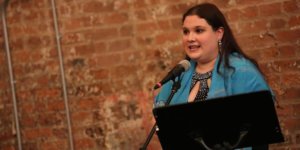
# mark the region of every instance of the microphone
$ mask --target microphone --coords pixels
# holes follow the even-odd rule
[[[189,61],[187,60],[183,60],[181,61],[169,72],[168,73],[163,79],[154,86],[154,89],[158,89],[159,88],[164,84],[170,80],[175,78],[181,74],[183,72],[187,71],[190,67],[191,65]]]

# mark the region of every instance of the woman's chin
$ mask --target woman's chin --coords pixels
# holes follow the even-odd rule
[[[192,55],[188,55],[190,59],[195,60],[193,61],[200,59],[201,57],[200,56]]]

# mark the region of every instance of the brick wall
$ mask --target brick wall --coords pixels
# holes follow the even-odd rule
[[[153,123],[151,111],[152,101],[151,89],[155,82],[161,79],[171,67],[184,57],[181,45],[181,15],[186,8],[203,1],[199,0],[95,0],[56,0],[57,9],[67,87],[75,149],[82,149],[86,150],[101,149],[114,150],[137,149],[144,141]],[[51,0],[10,0],[7,11],[7,21],[18,105],[23,149],[28,150],[69,149],[66,113],[63,96],[60,68],[54,30],[51,4]],[[300,0],[208,0],[219,6],[225,14],[242,48],[251,56],[257,59],[270,84],[276,93],[279,105],[277,109],[283,132],[286,139],[285,143],[271,145],[271,149],[300,149],[300,25]],[[0,96],[0,149],[6,150],[17,149],[17,144],[14,125],[12,102],[5,50],[3,46],[0,52]],[[156,137],[151,142],[149,146],[152,150],[160,149],[159,143]],[[0,43],[3,45],[3,32],[0,32]]]

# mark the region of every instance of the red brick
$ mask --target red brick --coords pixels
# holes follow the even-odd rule
[[[20,105],[20,111],[21,109],[22,113],[26,114],[30,114],[34,113],[35,109],[34,111],[34,104],[29,102],[25,103],[22,103],[21,107]]]
[[[284,81],[283,84],[284,85],[287,87],[289,87],[295,85],[300,85],[300,73],[290,73],[288,74],[282,74],[282,80]]]
[[[240,16],[241,10],[237,9],[232,9],[230,10],[229,10],[225,12],[224,13],[225,16],[228,22],[235,22],[240,20]]]
[[[83,12],[90,13],[96,13],[111,12],[113,9],[114,8],[113,3],[109,2],[107,3],[99,1],[85,1],[87,2],[83,3],[82,10],[83,8]]]
[[[142,55],[142,54],[146,54],[145,53],[138,51],[126,51],[128,52],[124,52],[122,55],[122,59],[121,57],[122,62],[126,62],[129,64],[127,65],[137,64],[145,59],[144,58]]]
[[[58,19],[63,18],[68,18],[82,14],[82,5],[78,5],[78,3],[65,3],[67,0],[66,1],[56,2],[57,12],[58,16],[59,15]]]
[[[255,6],[252,6],[244,8],[239,11],[240,13],[240,19],[243,20],[249,20],[249,18],[254,18],[258,16],[258,8]]]
[[[103,21],[107,24],[113,25],[114,24],[123,24],[129,21],[129,17],[127,13],[112,13],[106,16],[104,16]]]
[[[285,94],[283,95],[283,99],[287,100],[292,99],[296,99],[300,97],[300,87],[289,87],[291,88],[287,88]]]
[[[263,0],[256,0],[248,1],[240,0],[236,0],[236,3],[239,5],[257,5],[263,2],[261,1]]]
[[[300,143],[300,133],[296,133],[296,143]]]
[[[263,33],[259,35],[250,35],[240,36],[237,38],[238,42],[242,48],[247,49],[262,49],[264,47],[276,46],[277,41],[273,33]]]
[[[178,17],[177,18],[171,19],[171,28],[177,29],[176,30],[176,31],[181,33],[182,27],[182,19]]]
[[[282,105],[279,100],[280,107],[279,105],[279,109],[278,106],[276,110],[278,116],[280,116],[282,118],[288,118],[292,117],[291,114],[293,114],[294,110],[294,106],[292,105]]]
[[[13,134],[11,131],[4,131],[2,130],[0,134],[0,141],[5,141],[9,139],[12,139],[14,135]]]
[[[111,77],[113,79],[118,79],[127,78],[135,76],[134,74],[129,74],[129,72],[136,72],[138,69],[139,68],[135,65],[127,66],[123,65],[121,66],[117,66],[112,68]]]
[[[62,115],[62,114],[58,112],[52,113],[45,112],[47,109],[44,109],[44,112],[42,111],[41,111],[37,114],[38,120],[37,119],[37,124],[42,127],[49,127],[60,126],[64,124],[65,124],[65,119],[66,121],[65,115]]]
[[[123,63],[119,61],[121,58],[121,54],[117,54],[113,53],[114,54],[99,55],[94,57],[93,59],[96,59],[97,66],[105,67],[106,68],[110,68],[110,67],[122,64]]]
[[[48,85],[52,82],[54,81],[51,80],[50,82],[49,78],[48,78],[44,76],[40,77],[37,77],[36,81],[37,79],[37,84],[41,86]]]
[[[122,39],[120,40],[112,41],[108,46],[109,51],[117,52],[129,50],[132,48],[132,43],[131,41],[133,40],[129,39]]]
[[[141,21],[150,20],[151,17],[150,14],[149,14],[145,12],[149,12],[143,9],[141,10],[135,10],[135,12],[133,14],[135,18]]]
[[[166,20],[162,20],[158,22],[157,22],[159,29],[163,31],[166,31],[171,29],[171,26],[170,21]]]
[[[268,78],[269,76],[272,77],[276,76],[277,77],[275,73],[274,75],[274,71],[273,68],[274,68],[272,63],[270,62],[259,61],[259,65],[264,74],[269,75]],[[261,57],[259,57],[260,59],[258,60],[261,60]],[[256,57],[251,57],[254,58]],[[273,75],[275,76],[272,76]]]
[[[130,8],[131,4],[130,2],[126,1],[114,1],[114,9],[117,10],[122,10],[122,11],[126,10],[126,11]]]
[[[22,130],[22,134],[24,139],[25,141],[25,139],[30,141],[31,140],[36,140],[42,138],[46,138],[46,139],[52,136],[52,129],[48,128],[36,128],[32,129],[26,129]]]
[[[80,16],[78,17],[74,17],[66,19],[62,21],[62,28],[67,31],[71,32],[75,32],[84,27],[85,27],[85,23],[89,22],[90,18],[91,17]]]
[[[60,101],[53,101],[49,102],[47,106],[47,110],[52,111],[65,111],[65,102],[62,100],[58,100]]]
[[[131,25],[125,25],[121,27],[120,32],[121,36],[128,37],[132,37],[133,35],[133,26]]]
[[[294,60],[290,59],[292,60],[288,60],[278,61],[274,62],[273,69],[274,67],[274,71],[277,71],[286,73],[291,72],[295,72],[300,70],[299,65],[299,60],[295,59],[297,60]]]
[[[45,71],[50,71],[54,74],[60,73],[59,72],[59,61],[58,63],[57,59],[53,59],[55,60],[50,60],[45,62],[45,68],[43,68],[47,70]]]
[[[264,59],[265,60],[271,60],[275,58],[278,58],[280,54],[278,48],[276,47],[272,47],[267,49],[262,50],[260,57]]]
[[[285,12],[291,13],[295,13],[300,12],[300,7],[297,3],[299,2],[296,0],[291,0],[287,1],[284,1],[283,4],[283,8]]]
[[[38,143],[36,142],[30,141],[32,142],[27,142],[22,145],[22,149],[27,150],[31,150],[38,149]]]
[[[284,19],[272,19],[270,22],[270,29],[281,29],[285,27],[287,23]]]
[[[141,36],[136,38],[137,44],[139,46],[145,46],[149,45],[149,46],[154,44],[154,38],[153,37],[145,36]]]
[[[15,24],[19,22],[20,22],[20,21],[22,17],[21,12],[17,12],[15,13],[7,13],[7,15],[6,20],[7,24]]]
[[[28,1],[19,3],[22,9],[33,9],[31,8],[35,9],[44,8],[49,8],[48,4],[47,6],[46,3],[47,5],[47,0],[30,0],[32,1]]]
[[[53,42],[49,36],[32,36],[28,38],[26,42],[25,40],[26,48],[30,50],[35,50],[42,47],[49,45],[52,43],[53,43]]]
[[[181,15],[191,6],[187,4],[189,3],[180,3],[178,4],[170,5],[168,9],[168,13],[174,15],[174,16],[178,15],[182,16]]]
[[[78,110],[83,110],[81,111],[90,110],[94,110],[99,108],[100,106],[99,100],[97,99],[88,98],[84,99],[81,99],[76,102],[74,108],[76,108]]]
[[[243,34],[241,35],[248,35],[250,33],[257,33],[264,32],[267,28],[267,24],[269,23],[264,20],[257,20],[259,21],[246,22],[242,22],[239,24],[239,28],[236,30],[240,31],[238,32]]]
[[[35,101],[34,113],[32,114],[37,114],[43,112],[47,110],[47,103],[44,99],[43,101],[41,98]]]
[[[23,50],[24,48],[24,39],[22,38],[14,38],[16,39],[12,39],[8,42],[10,43],[9,47],[11,51]]]
[[[294,104],[293,106],[294,110],[294,114],[292,114],[296,117],[299,117],[300,115],[300,104]]]
[[[289,27],[293,29],[295,28],[296,29],[300,28],[300,16],[294,16],[290,18],[288,24],[289,22]]]
[[[26,51],[22,50],[24,51],[17,51],[11,54],[15,57],[12,57],[12,61],[17,64],[23,63],[26,62],[30,62],[30,51]]]
[[[20,121],[20,125],[25,128],[35,128],[37,124],[37,122],[35,118],[35,115],[24,115],[26,114],[22,115],[22,116],[19,121]]]
[[[109,75],[109,71],[106,69],[100,69],[98,70],[93,70],[92,69],[91,74],[94,78],[99,80],[104,79],[106,78],[107,80],[110,76]]]
[[[160,34],[155,37],[155,43],[158,44],[162,44],[162,45],[168,42],[176,42],[181,39],[180,36],[181,38],[180,32],[168,32]]]
[[[23,100],[25,102],[30,102],[31,100],[30,99],[35,95],[31,92],[33,91],[31,91],[27,89],[28,90],[21,91],[21,90],[16,93],[17,98],[22,104]]]
[[[33,52],[30,57],[30,61],[35,62],[39,62],[43,61],[45,57],[43,57],[48,55],[46,54],[45,56],[45,51],[43,54],[43,50],[41,50],[39,51]]]
[[[0,81],[0,89],[3,89],[8,87],[8,83],[5,81]]]
[[[293,45],[288,45],[286,46],[280,46],[279,49],[280,54],[280,58],[295,58],[297,55],[296,50],[297,52],[297,48]]]
[[[61,140],[49,141],[45,141],[41,143],[40,149],[43,150],[56,150],[54,149],[58,150],[58,149],[62,150],[66,150],[70,149],[68,147],[69,143],[67,142],[70,142],[66,140],[68,139],[59,139]]]
[[[280,3],[273,3],[269,4],[261,5],[259,7],[260,16],[264,17],[276,15],[281,15],[282,13],[282,4]]]
[[[89,56],[94,55],[95,51],[96,51],[94,45],[90,44],[83,44],[85,45],[81,45],[75,46],[75,54],[78,56]]]
[[[133,2],[133,6],[138,9],[138,8],[142,8],[147,6],[147,5],[145,0],[136,0],[134,1]]]
[[[80,126],[88,124],[92,122],[93,121],[93,117],[91,113],[91,112],[84,110],[85,111],[80,111],[72,112],[71,116],[72,120],[73,125],[74,124],[77,124],[77,126]]]
[[[96,142],[92,139],[85,138],[85,139],[83,138],[81,139],[75,139],[75,149],[91,149],[95,147],[96,146]]]
[[[47,17],[51,17],[47,15],[47,11],[38,10],[28,9],[24,9],[24,11],[22,11],[23,21],[28,23],[31,22],[37,21],[45,19],[47,19]]]
[[[141,36],[146,34],[147,35],[153,33],[151,34],[159,32],[164,31],[164,32],[169,30],[171,29],[171,25],[169,21],[161,20],[163,21],[153,22],[149,22],[143,23],[138,25],[137,28],[138,35],[142,35]]]
[[[88,16],[83,16],[82,19],[82,30],[84,30],[89,27],[100,26],[102,26],[106,24],[107,23],[103,21],[103,16],[95,15],[90,15]]]
[[[20,36],[23,35],[24,35],[24,26],[17,25],[12,27],[11,27],[8,33],[16,36],[14,38],[12,37],[10,38],[14,40],[12,40],[13,42],[16,38],[20,38],[23,39],[25,38]]]
[[[0,149],[3,150],[16,150],[17,149],[16,146],[10,145],[0,145]]]
[[[117,37],[118,35],[119,37],[119,32],[117,28],[116,28],[110,27],[112,28],[100,29],[91,30],[85,33],[85,38],[90,39],[105,40],[113,39]]]
[[[71,14],[72,8],[73,7],[75,6],[71,4],[67,5],[57,5],[57,13],[60,14],[60,15],[62,18],[69,17],[72,13]]]
[[[137,28],[137,35],[143,35],[141,36],[153,33],[158,31],[158,26],[156,22],[148,22],[144,23],[138,24],[136,28]]]
[[[55,88],[51,89],[45,88],[43,89],[42,87],[41,89],[37,89],[35,92],[36,97],[39,98],[55,98],[60,97],[62,93],[61,89],[57,89]]]
[[[286,119],[284,122],[284,126],[288,129],[289,129],[290,132],[293,133],[296,131],[299,131],[300,127],[300,120],[296,118],[288,118],[290,119]]]
[[[68,138],[68,130],[65,128],[57,128],[53,129],[53,134],[56,138],[57,136],[57,139],[63,140]]]
[[[39,34],[43,35],[47,33],[50,33],[52,28],[51,29],[51,25],[44,23],[39,23],[29,26],[22,26],[22,30],[24,31],[21,31],[28,35],[34,35]]]
[[[92,44],[94,45],[96,52],[96,54],[99,54],[106,53],[108,48],[108,43],[106,42],[96,42]]]
[[[277,32],[276,35],[277,39],[281,42],[296,42],[300,37],[300,29],[296,29],[294,30],[288,30]]]

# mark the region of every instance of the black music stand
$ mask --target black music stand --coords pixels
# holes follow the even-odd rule
[[[158,128],[157,134],[163,149],[166,150],[181,150],[185,149],[190,150],[202,150],[221,149],[220,147],[228,149],[240,148],[254,146],[265,145],[284,141],[277,116],[272,97],[269,91],[261,91],[252,93],[251,93],[219,98],[198,102],[174,105],[162,107],[154,108],[153,113],[155,117]]]

